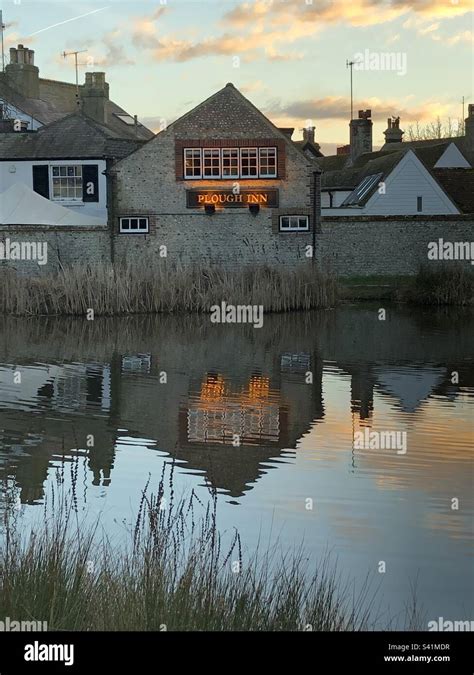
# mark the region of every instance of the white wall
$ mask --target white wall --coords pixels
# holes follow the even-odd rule
[[[458,148],[455,143],[452,142],[446,149],[435,165],[435,168],[469,168],[472,166],[470,164],[462,154]]]
[[[106,178],[102,173],[106,168],[106,164],[105,160],[96,160],[62,160],[40,161],[24,160],[0,161],[0,193],[3,192],[12,185],[18,183],[22,183],[33,190],[33,165],[45,165],[54,166],[67,164],[98,165],[99,189],[99,202],[70,202],[58,201],[57,203],[65,207],[85,215],[107,219],[107,189]],[[51,193],[51,183],[50,185],[50,195]]]
[[[460,214],[459,210],[451,201],[428,171],[412,151],[410,149],[386,179],[385,184],[385,194],[380,194],[378,190],[372,195],[363,209],[364,215],[411,215],[435,214],[439,215]],[[423,197],[423,208],[421,214],[417,212],[417,196]]]

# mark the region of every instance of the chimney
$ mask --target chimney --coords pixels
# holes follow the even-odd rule
[[[26,97],[39,99],[39,70],[34,64],[34,51],[27,48],[20,44],[16,47],[10,48],[10,62],[5,68],[8,85]]]
[[[87,72],[85,83],[81,88],[81,96],[83,104],[82,110],[84,114],[102,124],[107,124],[107,103],[109,99],[109,85],[105,80],[105,73],[101,72]]]
[[[363,153],[372,152],[372,128],[373,124],[371,119],[371,110],[358,110],[358,119],[351,120],[350,125],[350,148],[351,164]]]
[[[388,143],[403,142],[403,137],[404,131],[400,129],[399,125],[400,123],[400,117],[393,117],[387,119],[387,129],[384,131],[385,141],[388,145]]]
[[[308,141],[314,144],[315,142],[315,128],[314,126],[310,126],[308,127],[304,127],[303,130],[303,139],[304,141]]]
[[[336,149],[336,153],[338,156],[343,155],[349,155],[350,153],[350,145],[347,144],[347,145],[337,147]]]
[[[465,148],[469,151],[474,152],[474,104],[468,104],[468,116],[465,120]]]

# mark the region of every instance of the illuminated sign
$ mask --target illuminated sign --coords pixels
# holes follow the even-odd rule
[[[204,207],[208,205],[225,208],[232,207],[247,207],[251,205],[257,205],[264,207],[277,208],[279,203],[279,194],[277,189],[273,189],[263,190],[258,189],[254,190],[240,190],[240,192],[235,192],[232,190],[189,190],[186,192],[187,198],[187,208],[195,208]]]

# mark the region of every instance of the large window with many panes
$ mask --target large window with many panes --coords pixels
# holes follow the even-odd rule
[[[51,167],[52,179],[52,200],[59,201],[82,201],[83,193],[82,165],[60,165]]]
[[[184,148],[184,178],[189,180],[198,179],[277,178],[278,172],[277,147],[253,147],[237,148]]]

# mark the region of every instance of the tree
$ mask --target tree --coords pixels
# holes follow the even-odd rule
[[[465,135],[464,124],[464,120],[460,119],[455,120],[449,118],[443,122],[438,116],[436,121],[421,126],[417,121],[415,125],[409,125],[407,132],[409,141],[440,139],[453,137],[457,137]]]

